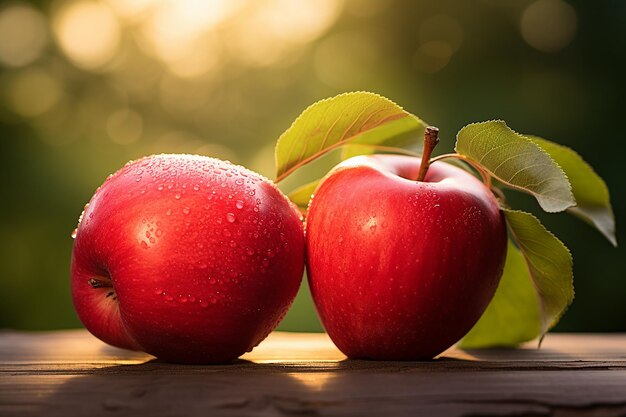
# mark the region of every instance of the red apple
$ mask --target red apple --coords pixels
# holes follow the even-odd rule
[[[95,336],[114,346],[145,351],[167,361],[185,363],[217,363],[233,360],[262,341],[284,316],[298,290],[304,267],[304,238],[302,224],[297,210],[270,180],[239,166],[212,158],[187,155],[158,155],[131,162],[107,180],[97,191],[84,211],[75,234],[71,271],[73,300],[79,318]]]
[[[498,285],[505,259],[507,238],[504,218],[491,191],[470,173],[444,162],[432,163],[423,181],[417,181],[421,164],[418,158],[393,155],[375,155],[351,158],[333,169],[319,186],[310,205],[306,223],[307,259],[308,278],[316,307],[325,328],[339,349],[349,357],[388,360],[419,360],[433,358],[456,342],[472,328],[489,303]]]

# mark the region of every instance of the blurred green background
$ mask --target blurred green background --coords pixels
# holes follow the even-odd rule
[[[363,90],[379,92],[441,129],[443,141],[437,152],[451,151],[456,131],[469,122],[501,118],[517,131],[536,134],[576,149],[608,182],[618,223],[618,241],[624,242],[622,223],[626,207],[623,169],[625,154],[623,122],[626,64],[626,1],[566,2],[559,0],[405,1],[361,0],[148,0],[60,1],[50,2],[3,2],[0,6],[0,258],[0,328],[53,329],[81,326],[72,308],[69,289],[70,234],[85,203],[104,179],[127,161],[147,154],[170,152],[197,153],[227,159],[273,177],[273,143],[308,104],[344,91]],[[534,212],[573,250],[576,299],[556,331],[626,331],[626,250],[612,248],[595,230],[566,215],[543,215],[529,198],[510,196],[523,207]],[[288,330],[321,330],[305,285],[281,328]],[[285,190],[332,163],[326,160],[280,185]]]

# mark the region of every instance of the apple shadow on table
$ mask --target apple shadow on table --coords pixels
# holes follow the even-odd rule
[[[61,376],[59,383],[50,396],[42,400],[39,414],[48,416],[97,415],[113,412],[117,415],[177,415],[253,415],[312,414],[311,406],[299,399],[305,397],[307,389],[305,384],[290,375],[279,366],[268,366],[239,359],[232,364],[204,366],[168,364],[155,359],[140,364],[130,365],[118,365],[85,371]]]
[[[230,364],[201,366],[169,364],[141,353],[123,352],[123,357],[116,348],[102,347],[109,357],[125,360],[148,360],[142,363],[111,366],[56,375],[51,395],[41,399],[41,414],[48,416],[86,415],[108,413],[119,415],[281,415],[288,414],[315,415],[330,412],[349,414],[353,407],[380,414],[390,410],[401,414],[425,411],[414,407],[433,398],[433,413],[446,403],[448,395],[441,390],[453,372],[458,398],[462,398],[464,390],[471,390],[477,371],[504,370],[526,360],[536,359],[547,352],[524,350],[466,351],[479,361],[445,356],[431,361],[415,362],[393,362],[347,359],[337,362],[328,361],[256,363],[240,359]],[[493,372],[482,372],[481,378],[496,378]],[[498,362],[510,353],[511,361]],[[491,360],[497,354],[499,361]]]

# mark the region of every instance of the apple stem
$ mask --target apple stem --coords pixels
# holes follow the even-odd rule
[[[424,145],[420,167],[418,174],[417,181],[423,181],[429,168],[431,155],[439,140],[438,133],[439,135],[439,129],[433,126],[429,126],[425,128]]]

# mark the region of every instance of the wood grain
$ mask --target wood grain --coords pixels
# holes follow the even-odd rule
[[[533,344],[514,350],[462,351],[452,348],[435,360],[426,362],[380,362],[347,360],[324,334],[274,333],[256,349],[231,365],[207,366],[174,365],[163,363],[146,354],[121,350],[103,344],[83,330],[42,333],[0,332],[0,416],[253,416],[317,415],[328,416],[419,416],[626,416],[626,335],[586,335],[550,334],[539,351]]]

